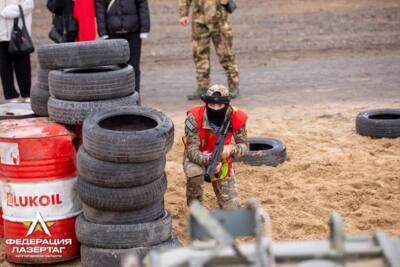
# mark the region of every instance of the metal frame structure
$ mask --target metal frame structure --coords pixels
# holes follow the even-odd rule
[[[144,259],[145,267],[277,267],[281,264],[290,263],[297,267],[337,267],[344,266],[349,262],[355,262],[359,260],[377,258],[382,259],[387,267],[400,267],[400,237],[391,238],[384,232],[378,229],[372,238],[366,235],[348,235],[344,233],[341,217],[338,213],[333,212],[330,218],[330,240],[282,242],[272,242],[271,236],[266,234],[267,230],[266,226],[271,226],[268,214],[259,208],[256,200],[252,199],[248,203],[248,207],[244,209],[232,210],[219,210],[209,211],[198,202],[192,204],[190,210],[190,236],[193,242],[189,247],[176,248],[159,252],[153,251]],[[235,238],[246,236],[256,238],[254,242],[237,245]]]

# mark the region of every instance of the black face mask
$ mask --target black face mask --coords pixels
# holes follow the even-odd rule
[[[207,117],[210,123],[211,123],[219,127],[221,126],[224,121],[227,109],[228,109],[228,105],[226,103],[223,109],[218,110],[214,110],[208,107],[208,104],[206,107]]]

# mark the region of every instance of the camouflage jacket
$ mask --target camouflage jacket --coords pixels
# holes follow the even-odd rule
[[[209,164],[210,156],[205,154],[199,150],[200,146],[200,139],[198,130],[198,126],[195,118],[193,114],[189,114],[185,122],[185,145],[186,143],[185,155],[190,161],[203,166],[207,166]],[[231,155],[233,157],[239,157],[246,154],[249,149],[247,134],[246,125],[245,125],[237,131],[233,133],[233,138],[232,142],[235,146],[234,150]],[[205,129],[212,129],[208,120],[206,111],[205,111],[202,124]],[[232,107],[230,107],[227,112],[228,116],[232,111]],[[187,126],[190,125],[190,127]]]
[[[226,21],[228,17],[228,14],[225,9],[223,5],[227,4],[228,0],[179,0],[179,12],[181,17],[189,16],[189,10],[191,5],[193,4],[192,19],[195,22],[203,24],[212,24],[221,21]]]

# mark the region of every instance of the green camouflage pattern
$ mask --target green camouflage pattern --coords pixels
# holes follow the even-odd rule
[[[234,170],[232,168],[231,174],[222,180],[217,181],[212,183],[212,186],[217,199],[218,206],[223,209],[234,209],[240,207],[240,202],[236,185]],[[205,168],[192,162],[185,158],[184,166],[185,174],[191,174],[195,172],[199,167],[203,169],[203,172],[199,175],[191,177],[187,176],[186,193],[187,204],[189,207],[193,200],[203,201],[204,179]]]
[[[188,16],[190,7],[193,6],[192,10],[192,40],[193,54],[196,71],[197,88],[208,88],[210,84],[210,42],[213,42],[219,61],[226,73],[228,82],[229,90],[239,89],[239,70],[232,45],[233,39],[233,34],[232,29],[228,20],[228,14],[223,5],[227,4],[228,0],[179,0],[179,11],[181,17]]]
[[[179,0],[179,11],[180,17],[184,17],[189,16],[189,11],[191,6],[193,6],[192,11],[192,18],[193,22],[204,24],[212,24],[221,21],[226,21],[228,18],[228,14],[225,9],[222,5],[227,4],[228,0]]]
[[[239,69],[235,58],[235,54],[232,46],[233,36],[232,29],[228,21],[222,21],[214,24],[210,24],[192,23],[192,40],[193,56],[196,69],[196,79],[199,88],[208,88],[210,84],[210,41],[212,41],[214,45],[220,63],[224,69],[227,77],[229,90],[239,88]]]

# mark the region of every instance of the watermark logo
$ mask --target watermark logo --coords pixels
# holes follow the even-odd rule
[[[28,231],[26,235],[26,237],[32,234],[37,228],[40,224],[41,229],[45,232],[46,235],[51,236],[51,234],[46,224],[46,223],[38,211],[36,214],[36,216],[33,220]]]
[[[35,217],[31,220],[18,223],[19,222],[12,223],[18,226],[21,223],[28,229],[24,237],[24,230],[22,233],[18,232],[14,234],[16,238],[5,238],[6,250],[11,252],[14,258],[41,258],[39,257],[47,258],[62,257],[66,253],[76,253],[80,250],[74,238],[61,238],[57,237],[57,231],[53,232],[54,236],[53,237],[49,229],[57,223],[53,221],[48,221],[46,222],[40,212],[36,212]]]

